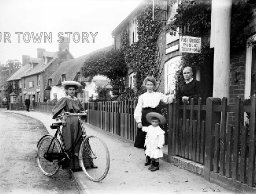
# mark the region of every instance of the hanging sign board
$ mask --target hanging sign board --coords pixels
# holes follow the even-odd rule
[[[185,53],[201,53],[201,38],[197,37],[186,36],[182,36],[181,38],[180,36],[180,52]]]

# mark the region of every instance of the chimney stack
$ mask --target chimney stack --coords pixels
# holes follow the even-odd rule
[[[67,37],[62,37],[65,39],[60,43],[59,44],[59,51],[65,51],[65,50],[69,51],[69,38]]]
[[[41,48],[37,48],[37,58],[43,58],[43,55],[45,51],[45,49]]]
[[[26,55],[22,55],[22,64],[23,66],[29,63],[30,59],[30,56]]]

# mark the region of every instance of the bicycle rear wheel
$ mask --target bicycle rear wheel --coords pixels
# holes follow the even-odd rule
[[[38,144],[37,162],[38,166],[43,173],[44,174],[47,176],[52,176],[57,173],[60,167],[58,159],[53,159],[55,160],[50,161],[45,158],[45,154],[50,153],[61,153],[61,146],[58,140],[54,137],[50,135],[46,135],[48,136],[43,137]]]
[[[102,180],[106,177],[109,170],[110,164],[110,160],[109,151],[106,145],[102,140],[97,137],[93,136],[87,136],[83,141],[80,147],[79,154],[79,162],[86,176],[91,180],[95,182],[98,182]],[[93,168],[93,166],[95,167],[96,166],[98,168]]]

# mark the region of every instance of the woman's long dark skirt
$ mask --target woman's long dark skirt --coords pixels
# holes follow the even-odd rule
[[[62,133],[66,151],[68,152],[70,159],[70,161],[69,166],[65,167],[74,170],[80,169],[79,161],[78,156],[79,150],[83,139],[82,138],[82,130],[77,116],[69,116],[66,120],[66,127],[65,125],[62,129]],[[87,159],[87,161],[85,161],[85,165],[86,167],[90,167],[93,163],[92,159],[89,158],[91,157],[86,157]],[[89,152],[88,155],[90,155]]]
[[[141,128],[137,128],[137,134],[135,140],[134,147],[140,148],[142,149],[146,148],[144,146],[145,142],[146,132],[143,132]],[[159,113],[160,111],[158,107],[154,108],[146,107],[148,108],[143,108],[142,111],[142,125],[143,127],[151,125],[152,124],[148,122],[146,118],[147,113],[152,112],[157,112]]]

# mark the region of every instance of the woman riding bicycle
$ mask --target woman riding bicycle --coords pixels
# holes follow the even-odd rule
[[[76,116],[71,115],[66,117],[65,122],[62,129],[63,140],[65,145],[65,148],[70,157],[70,162],[69,166],[66,167],[74,171],[78,171],[82,170],[80,166],[79,165],[79,160],[78,158],[79,150],[82,140],[82,130],[79,122],[79,118]],[[60,114],[64,112],[76,113],[80,113],[84,111],[84,109],[81,103],[77,97],[76,99],[76,92],[79,87],[81,87],[81,84],[75,81],[63,81],[62,84],[66,92],[66,97],[61,98],[57,103],[53,109],[53,119],[54,119]],[[88,162],[86,162],[86,167],[89,168],[95,168],[94,164],[93,164],[92,160],[88,159]]]

